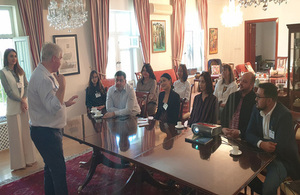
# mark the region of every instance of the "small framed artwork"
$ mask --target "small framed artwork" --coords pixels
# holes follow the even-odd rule
[[[164,20],[153,20],[151,21],[152,41],[152,51],[153,53],[166,52],[166,36],[165,38],[166,32],[166,21]]]
[[[217,54],[218,52],[218,29],[216,28],[209,28],[209,54]]]
[[[80,68],[79,63],[78,52],[77,35],[73,34],[75,35],[53,35],[53,39],[54,43],[55,43],[61,47],[63,55],[62,57],[61,64],[59,71],[60,74],[67,75],[80,74]]]

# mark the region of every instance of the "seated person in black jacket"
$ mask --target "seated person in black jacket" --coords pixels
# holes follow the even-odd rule
[[[254,85],[255,81],[255,75],[250,72],[246,72],[242,77],[240,81],[240,87],[239,91],[230,94],[223,111],[221,116],[221,120],[222,130],[225,136],[232,138],[237,138],[239,137],[244,138],[253,107],[255,104],[255,94],[253,90]]]
[[[100,80],[98,73],[94,70],[90,73],[89,83],[88,87],[86,89],[86,101],[85,101],[87,109],[89,110],[93,107],[97,107],[98,110],[103,110],[101,109],[105,108],[106,100],[106,92]]]
[[[180,97],[176,92],[172,90],[173,86],[172,84],[172,80],[171,76],[167,73],[165,73],[161,76],[160,81],[161,88],[165,91],[159,93],[158,108],[158,109],[155,116],[155,119],[160,120],[167,123],[176,124],[178,120],[180,107]]]

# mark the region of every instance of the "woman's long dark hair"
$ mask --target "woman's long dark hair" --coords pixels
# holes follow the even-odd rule
[[[8,62],[8,56],[10,52],[12,52],[16,53],[17,56],[17,52],[13,49],[9,48],[10,49],[6,49],[4,53],[4,67],[8,66],[9,65]],[[16,74],[21,76],[24,75],[24,71],[20,65],[19,64],[18,58],[17,61],[15,65],[14,66],[14,71]]]
[[[235,79],[233,72],[233,71],[230,65],[226,64],[225,64],[221,67],[223,67],[223,72],[226,68],[228,70],[230,74],[229,83],[232,83]],[[223,77],[222,83],[225,83],[225,79]]]
[[[180,64],[178,70],[181,66],[183,73],[183,77],[182,78],[184,82],[187,80],[188,76],[188,72],[185,64]]]
[[[98,75],[97,71],[93,70],[94,71],[91,71],[89,78],[88,90],[91,90],[93,86],[94,86],[92,82],[92,78],[94,74],[97,74],[98,80],[97,84],[96,85],[97,89],[98,87],[100,91],[102,94],[105,94],[105,90],[103,86],[101,81],[100,80],[99,73]]]
[[[149,73],[149,78],[151,78],[155,80],[156,80],[156,78],[153,72],[153,70],[150,64],[145,63],[142,68],[141,73],[141,75],[145,66],[146,71]],[[143,85],[144,83],[144,78],[142,75],[142,80],[141,81]]]
[[[202,77],[203,77],[205,81],[206,85],[206,91],[208,95],[209,93],[209,95],[213,93],[214,89],[213,91],[213,87],[211,77],[209,73],[210,72],[205,72],[205,71],[199,76]]]

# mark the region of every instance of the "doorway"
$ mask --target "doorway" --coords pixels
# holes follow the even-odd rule
[[[277,60],[278,42],[278,18],[271,18],[269,19],[253,20],[245,21],[245,62],[250,62],[252,66],[255,71],[268,71],[272,67],[276,67]]]

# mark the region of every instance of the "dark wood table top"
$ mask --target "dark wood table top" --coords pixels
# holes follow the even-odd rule
[[[219,194],[233,194],[237,193],[241,190],[263,169],[272,161],[275,157],[266,153],[260,152],[241,141],[232,141],[222,137],[216,137],[213,142],[206,145],[195,145],[185,142],[185,138],[193,135],[189,128],[179,131],[175,129],[175,126],[157,121],[149,121],[149,125],[140,128],[136,117],[123,117],[111,119],[98,119],[96,120],[89,115],[82,115],[82,116],[69,120],[68,124],[64,131],[64,135],[85,144],[99,149],[105,152],[121,157],[125,158],[147,169],[156,171],[184,184],[206,193]],[[240,156],[230,156],[231,145],[239,145],[242,152]]]
[[[149,125],[139,127],[138,121],[138,117],[121,117],[110,119],[95,119],[90,115],[84,114],[84,115],[70,119],[67,126],[64,130],[64,136],[68,137],[90,146],[98,148],[105,152],[110,153],[116,156],[124,157],[130,160],[141,154],[146,152],[174,137],[175,136],[179,136],[179,137],[191,134],[191,131],[187,130],[178,131],[175,129],[175,125],[171,125],[154,120],[149,120]],[[78,125],[74,125],[75,122]]]
[[[151,169],[155,171],[162,172],[172,178],[207,194],[235,194],[239,192],[263,169],[272,161],[275,157],[266,153],[256,151],[248,145],[240,141],[232,141],[229,144],[227,139],[223,137],[218,137],[214,138],[214,141],[206,145],[195,145],[185,142],[185,137],[177,137],[175,141],[170,141],[165,145],[173,145],[168,149],[166,149],[161,146],[156,147],[150,152],[141,155],[134,160],[144,165],[147,169]],[[242,153],[240,156],[230,156],[231,145],[238,145]]]

